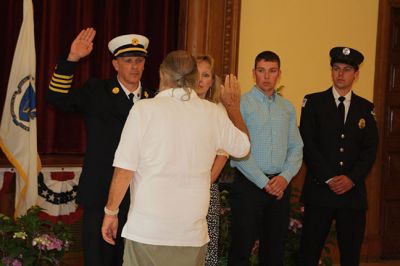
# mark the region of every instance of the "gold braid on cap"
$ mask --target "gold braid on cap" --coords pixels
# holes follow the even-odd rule
[[[122,49],[117,51],[114,55],[116,57],[122,53],[134,51],[139,51],[144,53],[147,54],[147,50],[143,48],[137,47],[130,47],[128,48]]]

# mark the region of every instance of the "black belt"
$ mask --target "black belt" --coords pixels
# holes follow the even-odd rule
[[[274,177],[280,175],[280,173],[271,174],[265,173],[263,174],[265,174],[268,179],[269,177],[269,179]]]

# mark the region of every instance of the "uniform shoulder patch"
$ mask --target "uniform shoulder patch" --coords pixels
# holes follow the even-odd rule
[[[376,122],[377,118],[376,120],[376,114],[374,108],[372,111],[371,109],[371,114]]]
[[[302,107],[306,107],[305,106],[308,99],[305,97],[304,99],[303,97],[302,106]]]

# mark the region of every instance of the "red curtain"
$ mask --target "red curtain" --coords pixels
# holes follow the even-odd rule
[[[60,58],[66,57],[69,51],[70,44],[82,28],[94,27],[97,32],[94,42],[94,49],[89,57],[81,61],[74,78],[74,83],[77,87],[92,76],[106,79],[115,75],[111,62],[112,58],[107,47],[109,40],[119,35],[133,33],[145,35],[150,39],[148,50],[149,54],[142,79],[143,86],[156,89],[158,85],[158,68],[166,53],[177,48],[179,0],[56,0],[33,0],[34,8],[36,48],[37,63],[36,78],[38,136],[38,148],[40,154],[82,154],[85,150],[85,132],[82,119],[79,115],[60,112],[45,102],[45,93],[55,65]],[[22,20],[22,0],[0,1],[0,57],[2,61],[0,75],[0,99],[1,107],[0,114],[2,113],[13,55]]]

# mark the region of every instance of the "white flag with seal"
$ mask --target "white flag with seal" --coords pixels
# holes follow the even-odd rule
[[[36,92],[35,85],[36,63],[34,32],[34,24],[32,0],[23,0],[23,19],[12,63],[0,128],[0,142],[1,148],[17,172],[16,177],[15,214],[16,217],[26,213],[27,209],[36,204],[38,196],[37,177],[41,167],[40,160],[37,151],[36,105]]]

